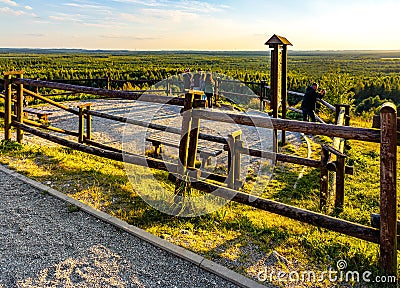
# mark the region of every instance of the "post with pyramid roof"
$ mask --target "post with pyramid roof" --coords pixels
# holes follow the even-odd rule
[[[286,119],[287,91],[287,46],[292,44],[284,37],[274,34],[265,44],[271,48],[271,59],[270,90],[271,102],[272,118],[278,118],[278,113],[279,107],[281,104],[282,112],[282,119]],[[277,152],[278,147],[277,142],[277,130],[274,130],[273,152]],[[285,145],[286,139],[286,135],[285,131],[282,131],[282,145]]]

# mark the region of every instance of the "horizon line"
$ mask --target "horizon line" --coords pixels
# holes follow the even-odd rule
[[[197,50],[193,49],[146,49],[135,50],[125,49],[104,49],[100,48],[96,49],[82,48],[55,48],[21,47],[0,47],[0,50],[77,50],[91,52],[260,52],[268,52],[272,49],[260,50],[209,50],[201,49]],[[298,52],[400,52],[400,50],[386,49],[325,49],[314,49],[316,50],[307,49],[301,50],[291,49],[287,51]]]

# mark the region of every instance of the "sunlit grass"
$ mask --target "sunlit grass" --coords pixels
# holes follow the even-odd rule
[[[167,215],[149,206],[139,195],[142,189],[152,189],[153,181],[143,181],[147,171],[141,167],[132,165],[131,167],[140,181],[140,186],[126,176],[126,168],[124,164],[60,147],[44,147],[3,142],[0,146],[0,162],[7,165],[18,172],[52,187],[89,205],[178,245],[205,256],[241,273],[255,277],[259,267],[257,263],[262,263],[274,250],[293,263],[309,270],[324,271],[330,267],[335,267],[337,261],[343,259],[347,261],[350,270],[369,270],[379,274],[378,255],[379,249],[377,245],[306,224],[267,212],[232,202],[215,212],[197,217],[185,218]],[[366,225],[370,224],[370,213],[379,213],[379,144],[349,141],[349,145],[345,152],[348,156],[346,164],[355,166],[355,175],[346,175],[345,202],[343,212],[336,216],[344,219]],[[306,168],[303,178],[297,179],[298,174],[302,167],[290,164],[278,163],[274,172],[273,179],[267,183],[262,197],[319,212],[319,169]],[[283,153],[304,157],[306,153],[306,144],[297,147],[290,144],[282,148]],[[174,183],[167,180],[167,173],[154,171],[153,176],[159,180],[159,185],[172,192],[174,188]],[[318,160],[320,156],[320,142],[328,143],[329,139],[318,136],[312,144],[312,158]],[[333,213],[333,209],[328,209],[328,214]],[[298,181],[297,189],[292,187]]]

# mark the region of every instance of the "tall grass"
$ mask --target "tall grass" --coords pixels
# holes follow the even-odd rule
[[[101,210],[126,222],[144,229],[155,235],[195,252],[255,279],[270,254],[274,251],[280,254],[298,269],[307,269],[321,272],[335,266],[338,260],[343,259],[349,264],[348,269],[362,271],[371,271],[376,274],[380,273],[378,262],[379,246],[360,240],[306,224],[240,204],[231,202],[216,212],[201,216],[185,218],[168,215],[158,211],[150,206],[139,196],[141,187],[128,181],[123,163],[109,160],[75,151],[68,148],[25,145],[2,141],[0,147],[0,162],[29,177],[52,187],[97,209]],[[355,175],[346,175],[344,211],[337,215],[333,209],[328,209],[327,213],[360,224],[369,225],[370,213],[379,213],[379,144],[349,141],[346,151],[347,164],[355,167]],[[319,212],[319,169],[307,168],[302,179],[296,179],[302,167],[291,164],[281,163],[275,167],[273,178],[266,186],[263,197]],[[305,145],[298,147],[289,144],[282,148],[285,153],[305,156]],[[312,146],[314,159],[320,159],[319,143],[314,143]],[[166,173],[158,173],[157,177],[167,185],[174,186],[168,181]],[[140,167],[132,166],[136,174],[147,173]],[[315,142],[330,141],[323,137],[314,137]],[[292,188],[297,180],[297,189]]]

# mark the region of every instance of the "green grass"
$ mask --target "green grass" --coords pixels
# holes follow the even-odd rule
[[[377,245],[306,224],[240,204],[231,202],[216,212],[196,217],[178,217],[165,214],[149,206],[139,195],[143,189],[151,189],[151,182],[148,186],[130,181],[126,175],[125,164],[75,151],[68,148],[21,145],[11,142],[1,141],[0,146],[0,162],[22,174],[52,187],[80,201],[167,240],[204,256],[250,277],[256,277],[268,255],[275,251],[287,259],[299,270],[325,271],[330,267],[335,267],[337,260],[344,259],[348,264],[348,269],[362,271],[371,270],[375,275],[379,275],[378,255],[379,249]],[[345,153],[348,155],[347,164],[355,167],[355,175],[346,175],[345,198],[345,207],[338,217],[361,224],[369,225],[370,213],[379,213],[379,144],[350,141]],[[275,169],[272,180],[266,185],[263,197],[319,212],[319,169],[307,168],[302,179],[296,179],[302,167],[290,164],[278,164]],[[290,144],[282,147],[282,152],[304,157],[307,153],[305,144],[298,148]],[[168,189],[174,189],[174,184],[168,181],[166,173],[153,171],[156,178]],[[313,159],[320,159],[320,144],[312,143]],[[138,177],[145,177],[148,172],[141,167],[131,166]],[[326,137],[315,137],[316,142],[330,142]],[[326,212],[331,215],[336,215],[331,206]],[[70,206],[67,211],[76,212],[76,206]],[[293,184],[298,181],[297,189],[293,189]],[[248,180],[254,180],[250,174]]]

